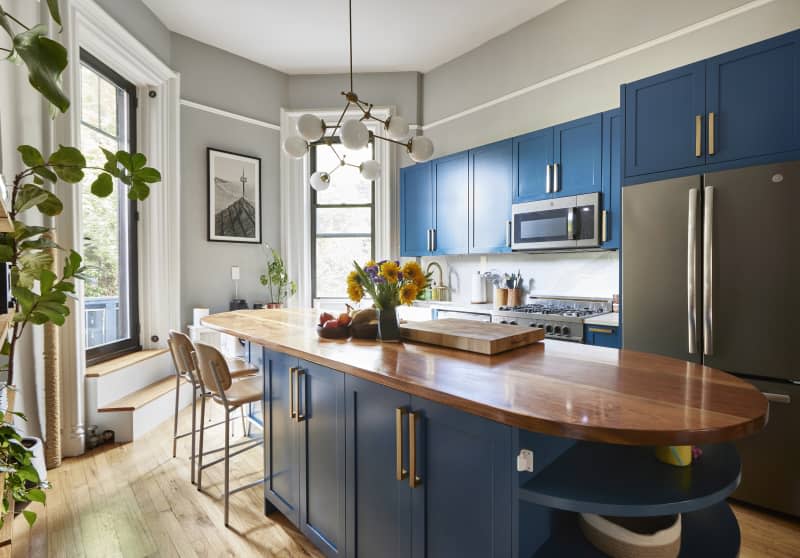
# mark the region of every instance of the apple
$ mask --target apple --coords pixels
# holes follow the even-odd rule
[[[349,325],[351,323],[352,319],[348,313],[343,313],[338,316],[338,321],[340,325],[345,327]]]
[[[333,320],[335,319],[333,315],[327,312],[324,312],[320,315],[319,320],[319,324],[324,326],[328,321]]]
[[[338,328],[340,325],[339,321],[335,319],[332,319],[328,320],[324,323],[323,328]]]

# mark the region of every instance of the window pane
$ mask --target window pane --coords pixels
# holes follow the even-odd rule
[[[347,276],[353,268],[353,261],[357,261],[362,264],[371,258],[371,238],[316,238],[316,297],[347,297],[346,280]]]
[[[117,136],[117,98],[118,88],[112,83],[100,77],[100,98],[99,102],[100,124],[101,130],[113,136]]]
[[[95,127],[99,127],[99,110],[98,106],[99,100],[99,86],[97,74],[84,66],[81,69],[81,93],[82,97],[81,102],[81,120]]]
[[[372,227],[372,210],[370,206],[363,208],[318,208],[316,211],[316,228],[318,234],[336,233],[347,234],[361,234],[370,235]]]
[[[316,146],[316,169],[328,172],[336,168],[331,177],[331,183],[328,189],[317,193],[317,205],[345,204],[368,204],[372,202],[372,182],[363,180],[360,175],[358,168],[346,166],[338,168],[339,162],[332,150],[326,146]],[[372,159],[372,145],[357,151],[349,150],[340,144],[332,146],[340,155],[344,156],[347,163],[358,165],[364,161]]]

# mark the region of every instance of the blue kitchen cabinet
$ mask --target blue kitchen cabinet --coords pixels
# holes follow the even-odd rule
[[[621,348],[620,330],[618,326],[594,325],[588,324],[584,326],[584,343],[597,346],[616,348]]]
[[[402,168],[400,172],[400,221],[401,255],[405,257],[425,256],[431,254],[430,236],[434,226],[434,187],[432,177],[432,162],[426,162]]]
[[[409,414],[409,428],[415,428],[416,444],[409,443],[409,449],[415,448],[416,466],[417,486],[411,489],[411,557],[456,556],[463,558],[511,557],[512,539],[511,524],[514,459],[511,446],[511,428],[431,401],[412,396]]]
[[[602,153],[602,117],[599,113],[558,125],[553,128],[554,149],[553,154],[552,180],[554,196],[577,195],[601,191]]]
[[[800,32],[793,32],[712,58],[707,61],[707,88],[706,92],[708,163],[719,163],[800,149],[800,61]]]
[[[699,62],[631,83],[622,86],[625,126],[625,178],[629,177],[701,166],[706,163],[705,112],[705,83],[706,67],[705,62]]]
[[[433,253],[443,255],[455,255],[468,253],[469,210],[468,206],[469,174],[469,157],[467,152],[461,152],[432,161],[432,170],[435,196],[434,201],[434,220]]]
[[[512,162],[513,141],[509,139],[484,146],[469,151],[470,178],[469,197],[469,253],[492,253],[511,252],[511,216],[513,161]]]
[[[553,161],[553,128],[547,128],[516,137],[512,139],[513,175],[513,202],[542,200],[550,197],[551,165]]]
[[[264,454],[265,464],[265,499],[297,526],[300,518],[299,484],[300,480],[299,453],[299,430],[296,426],[296,420],[293,416],[294,400],[293,370],[299,365],[298,359],[281,353],[265,351],[263,364],[264,368],[264,395],[263,410],[266,421]]]
[[[621,245],[621,204],[622,162],[621,152],[622,146],[623,122],[620,108],[602,113],[602,120],[603,137],[602,144],[602,210],[600,226],[601,247],[608,249],[619,249]]]
[[[296,423],[299,430],[300,530],[327,556],[345,556],[345,409],[344,374],[309,362],[300,361],[296,379],[296,410],[298,417]]]
[[[411,396],[375,383],[348,375],[345,380],[347,469],[346,484],[347,488],[346,505],[347,556],[353,558],[379,556],[390,558],[409,558],[411,549],[411,527],[410,488],[406,477],[408,453],[407,441],[408,437],[407,414]],[[403,413],[398,420],[398,409]]]

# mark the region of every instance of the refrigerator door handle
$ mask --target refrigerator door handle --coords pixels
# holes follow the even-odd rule
[[[688,340],[688,350],[689,354],[697,354],[697,325],[696,321],[697,313],[697,237],[697,229],[698,189],[692,187],[689,191],[688,219],[687,234],[687,308],[688,328],[687,332]]]
[[[707,185],[704,190],[703,255],[703,331],[704,355],[709,356],[713,355],[714,348],[713,329],[713,244],[714,222],[714,198],[715,188]]]
[[[787,394],[780,393],[762,392],[762,393],[767,400],[771,402],[786,404],[791,404],[791,396]]]

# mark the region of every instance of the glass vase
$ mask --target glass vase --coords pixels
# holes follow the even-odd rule
[[[377,309],[378,317],[378,340],[385,342],[400,342],[400,333],[396,307],[392,307]]]

